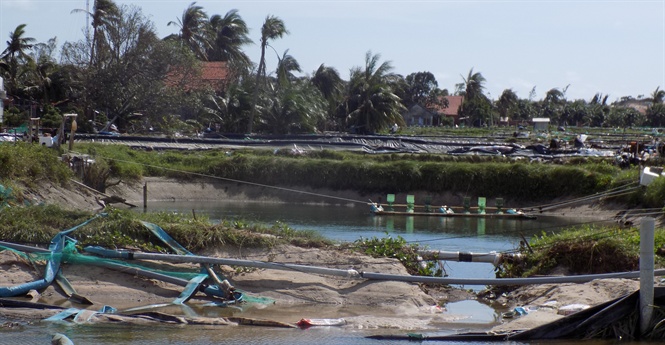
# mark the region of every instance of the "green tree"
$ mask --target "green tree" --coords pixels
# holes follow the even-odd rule
[[[646,120],[645,116],[635,109],[630,107],[620,106],[612,106],[605,123],[609,127],[629,128],[642,126]]]
[[[5,86],[8,94],[17,94],[22,87],[22,80],[25,80],[27,73],[26,64],[33,60],[29,54],[33,47],[36,40],[34,38],[25,36],[26,34],[25,30],[26,24],[20,24],[10,33],[10,37],[7,42],[7,47],[0,55],[0,59],[4,62],[2,66],[6,70],[7,82]]]
[[[295,80],[292,82],[282,84],[271,92],[269,96],[264,101],[265,105],[260,114],[258,126],[259,130],[276,134],[314,133],[317,125],[325,118],[326,104],[325,100],[321,93],[307,80]]]
[[[519,121],[529,121],[533,116],[533,114],[537,113],[537,108],[534,102],[529,101],[528,99],[518,99],[515,107],[514,114],[515,119]]]
[[[192,2],[183,12],[182,16],[176,21],[171,21],[166,25],[176,25],[179,29],[179,33],[175,35],[171,35],[166,38],[180,41],[192,51],[200,60],[208,61],[208,52],[211,48],[210,35],[210,27],[208,17],[202,6],[196,6],[196,2]]]
[[[227,12],[224,16],[216,15],[211,16],[209,22],[214,38],[207,54],[210,61],[224,61],[228,63],[234,75],[241,75],[248,71],[252,63],[249,57],[242,49],[246,45],[253,43],[249,36],[249,29],[246,23],[235,9]]]
[[[286,50],[281,57],[278,57],[278,63],[276,72],[277,76],[278,84],[283,85],[288,84],[292,82],[296,79],[294,72],[302,72],[301,68],[297,60],[293,56],[288,54],[288,50]]]
[[[469,72],[466,78],[462,77],[463,79],[463,91],[460,90],[458,93],[464,96],[464,100],[460,108],[459,117],[466,118],[468,123],[475,126],[488,125],[493,123],[494,117],[492,105],[489,99],[483,94],[485,79],[480,72],[473,73],[473,67]],[[462,87],[458,85],[458,89],[461,89]]]
[[[608,116],[610,112],[610,108],[607,102],[609,95],[602,96],[602,94],[596,93],[589,104],[589,113],[590,117],[589,125],[593,127],[600,127],[604,125],[605,121]]]
[[[438,83],[431,72],[416,72],[408,75],[405,80],[406,82],[406,90],[404,97],[402,97],[406,107],[410,107],[411,105],[418,104],[428,109],[432,109],[437,106],[447,106],[447,104],[444,105],[442,96],[443,91],[438,88]]]
[[[518,98],[515,92],[511,89],[505,89],[502,93],[497,102],[498,111],[501,117],[508,118],[512,117],[514,112],[516,111],[517,104],[518,102]]]
[[[106,39],[97,46],[102,48],[96,55],[96,63],[88,68],[83,75],[82,94],[79,100],[85,105],[102,113],[116,124],[122,132],[137,130],[134,124],[139,125],[138,120],[146,122],[155,122],[181,109],[182,97],[174,92],[178,89],[165,87],[165,81],[170,68],[187,67],[176,63],[180,60],[182,48],[171,42],[158,39],[153,23],[147,19],[138,7],[123,5],[118,10],[114,25],[99,26],[99,37]],[[67,45],[63,51],[63,55],[70,64],[82,66],[84,56],[83,52],[88,47],[80,43]],[[86,112],[85,119],[93,120],[94,112]]]
[[[91,66],[95,63],[97,51],[103,50],[102,45],[106,43],[106,38],[102,37],[103,33],[103,28],[105,27],[113,26],[117,19],[119,13],[117,5],[111,0],[94,0],[93,13],[83,9],[76,9],[72,10],[72,13],[84,13],[92,19],[93,36],[91,42],[85,42],[90,45],[89,63]],[[86,40],[90,39],[88,36]]]
[[[324,124],[321,126],[322,130],[326,130],[330,127],[336,127],[337,130],[343,128],[343,121],[344,117],[340,117],[336,116],[336,110],[342,100],[342,95],[344,86],[344,82],[335,68],[326,66],[322,63],[314,73],[310,81],[321,93],[326,100],[327,104],[326,111],[326,118]]]
[[[356,67],[351,70],[349,86],[344,107],[348,118],[348,124],[354,126],[360,133],[372,133],[388,127],[395,123],[402,126],[405,124],[401,114],[405,109],[400,98],[394,93],[392,88],[397,76],[391,72],[393,68],[390,62],[386,61],[380,64],[380,54],[374,55],[369,50],[366,55],[364,68]]]
[[[463,77],[464,91],[462,95],[467,99],[471,100],[472,99],[483,96],[484,87],[485,79],[480,72],[473,73],[473,67],[469,72],[466,78]]]
[[[257,111],[258,99],[262,84],[261,79],[266,79],[266,70],[265,51],[269,44],[269,42],[275,39],[280,38],[289,33],[288,32],[283,21],[277,17],[273,16],[268,16],[262,26],[261,33],[261,55],[258,68],[257,67],[255,87],[253,96],[252,107],[248,121],[247,133],[252,133],[254,120]]]
[[[551,88],[546,94],[546,96],[542,103],[542,116],[550,119],[556,123],[560,122],[561,114],[563,108],[566,102],[564,92],[557,88]]]
[[[652,102],[652,104],[662,104],[665,98],[665,90],[660,90],[660,88],[658,86],[654,91],[651,96]]]
[[[220,124],[220,131],[228,133],[241,133],[246,127],[246,121],[251,108],[251,85],[246,85],[250,82],[246,79],[244,82],[231,84],[221,95],[210,94],[203,109],[203,120],[212,123],[216,123]]]

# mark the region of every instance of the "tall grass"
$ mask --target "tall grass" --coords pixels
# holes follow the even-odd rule
[[[251,224],[236,220],[226,220],[214,225],[205,217],[166,212],[142,214],[125,210],[109,209],[106,215],[68,235],[77,240],[79,248],[89,245],[98,245],[111,248],[121,248],[140,249],[149,251],[166,252],[164,246],[140,221],[145,221],[157,224],[179,243],[191,251],[195,251],[227,245],[248,248],[265,248],[288,243],[305,247],[323,247],[333,244],[316,232],[295,230],[282,223],[277,223],[273,225]],[[40,206],[16,207],[0,209],[0,240],[19,243],[48,244],[57,233],[75,226],[93,217],[92,213],[65,210],[53,205]]]
[[[606,226],[582,226],[554,234],[548,234],[544,233],[531,239],[530,246],[533,252],[529,251],[526,247],[522,247],[522,253],[526,256],[522,261],[504,261],[497,274],[501,277],[524,277],[551,274],[555,269],[564,270],[569,274],[589,274],[630,271],[639,269],[639,249],[640,243],[638,229]],[[656,229],[655,240],[655,248],[662,248],[665,244],[665,229]],[[665,258],[659,255],[655,258],[659,267],[665,263]]]
[[[49,181],[59,184],[65,184],[73,175],[72,171],[60,159],[59,154],[60,152],[55,149],[33,144],[29,144],[20,142],[14,143],[0,143],[0,181],[6,181],[21,182],[30,185],[40,181]]]

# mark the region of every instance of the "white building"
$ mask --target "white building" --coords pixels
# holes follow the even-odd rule
[[[549,129],[550,119],[548,118],[533,118],[532,120],[534,131],[548,131]]]

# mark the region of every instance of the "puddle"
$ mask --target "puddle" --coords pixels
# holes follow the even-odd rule
[[[468,324],[491,325],[501,323],[501,312],[487,305],[475,300],[465,300],[446,304],[446,314],[453,316],[459,317],[459,322]]]

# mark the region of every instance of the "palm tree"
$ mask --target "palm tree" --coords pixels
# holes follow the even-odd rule
[[[501,117],[507,117],[511,114],[513,109],[517,106],[518,98],[515,92],[511,89],[505,89],[499,98],[497,104],[499,113]]]
[[[391,86],[398,76],[390,72],[393,68],[389,60],[379,64],[380,54],[374,55],[369,50],[366,55],[364,68],[356,67],[351,70],[351,74],[345,108],[351,123],[364,133],[371,133],[394,124],[405,125],[401,114],[405,109],[400,98],[394,93]]]
[[[288,83],[296,78],[293,72],[300,72],[302,71],[298,62],[293,56],[288,54],[288,49],[283,53],[282,57],[278,57],[277,73],[277,77],[281,86]]]
[[[90,65],[93,65],[95,59],[95,55],[98,54],[102,43],[104,41],[102,36],[103,34],[102,28],[105,26],[113,25],[113,21],[118,17],[119,10],[116,4],[111,0],[96,0],[94,4],[94,8],[92,13],[82,9],[75,9],[70,13],[84,13],[92,18],[93,35],[92,42],[90,42]]]
[[[258,68],[257,68],[255,88],[253,98],[252,107],[248,121],[247,133],[252,133],[254,117],[257,111],[256,107],[257,105],[259,92],[261,88],[261,78],[266,76],[265,51],[269,41],[283,37],[288,32],[283,21],[277,17],[273,16],[268,16],[263,25],[261,31],[261,55]]]
[[[560,90],[557,88],[552,88],[546,93],[545,102],[545,103],[550,104],[559,105],[565,102],[564,93]]]
[[[266,100],[266,105],[263,109],[258,126],[260,126],[265,131],[269,131],[275,134],[313,133],[316,129],[317,124],[321,122],[325,116],[325,100],[320,93],[312,84],[305,80],[295,80],[294,82],[285,84],[280,87],[275,89]]]
[[[340,119],[335,116],[335,111],[341,100],[342,91],[344,84],[337,70],[332,67],[327,67],[322,63],[314,73],[314,74],[310,81],[315,88],[318,89],[327,102],[327,112],[326,121],[321,128],[326,131],[329,122],[336,127],[340,124],[336,121]]]
[[[245,127],[240,127],[246,119],[250,109],[250,100],[251,96],[244,84],[240,83],[234,83],[224,90],[223,94],[219,96],[215,95],[211,95],[206,103],[208,105],[203,108],[204,114],[211,118],[213,122],[217,122],[221,124],[221,128],[222,132],[239,132]]]
[[[223,17],[219,15],[214,15],[209,19],[210,26],[214,36],[214,39],[207,55],[210,61],[226,61],[236,69],[243,70],[247,70],[251,65],[251,60],[241,48],[246,45],[254,42],[248,37],[249,30],[245,22],[235,9],[228,12]]]
[[[207,53],[211,46],[210,39],[210,30],[208,17],[201,6],[195,6],[196,2],[192,2],[183,12],[182,17],[178,19],[178,22],[171,21],[166,25],[177,25],[180,29],[180,34],[168,36],[167,39],[177,39],[190,48],[200,60],[208,61]]]
[[[326,99],[331,99],[338,95],[341,91],[342,85],[342,80],[338,72],[335,68],[331,67],[327,67],[323,64],[321,64],[315,73],[311,80],[312,84],[321,92]]]
[[[469,72],[467,78],[462,77],[464,82],[464,94],[465,98],[470,100],[475,98],[481,96],[484,89],[484,84],[486,80],[480,72],[473,73],[473,67]]]
[[[3,67],[8,71],[8,84],[7,89],[8,93],[13,94],[19,89],[18,84],[19,75],[23,75],[22,68],[25,64],[24,63],[32,61],[31,57],[27,52],[32,49],[35,39],[31,37],[25,37],[25,30],[26,24],[19,24],[13,32],[10,33],[10,38],[7,42],[7,48],[0,54],[0,58],[4,61]]]
[[[660,90],[659,87],[657,87],[652,94],[652,104],[662,104],[665,99],[665,90]]]
[[[485,79],[480,72],[474,73],[472,68],[465,79],[462,75],[463,83],[457,85],[458,90],[463,87],[463,92],[458,92],[464,96],[464,100],[460,108],[459,116],[467,118],[467,122],[477,125],[492,123],[493,121],[492,105],[489,99],[483,94]]]

